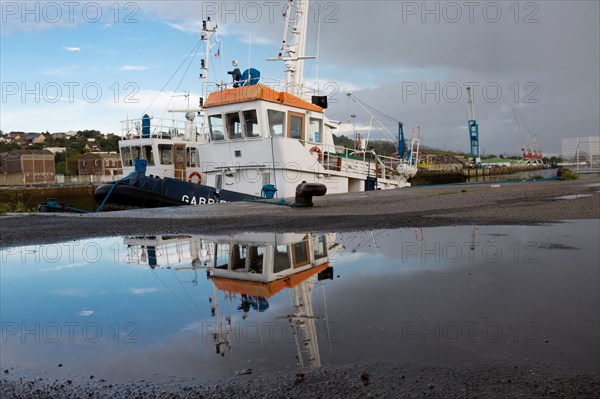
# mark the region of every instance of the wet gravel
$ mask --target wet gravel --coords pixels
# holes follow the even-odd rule
[[[595,398],[600,396],[600,381],[597,373],[558,372],[526,364],[464,364],[456,365],[408,364],[372,361],[354,364],[341,367],[324,367],[318,370],[292,373],[280,372],[267,375],[242,375],[227,379],[201,384],[186,380],[157,382],[137,381],[124,384],[114,384],[109,381],[93,379],[85,383],[75,383],[69,380],[60,381],[56,380],[3,377],[0,384],[0,393],[3,398],[211,398],[231,398],[235,397],[258,398],[319,398],[423,398]]]

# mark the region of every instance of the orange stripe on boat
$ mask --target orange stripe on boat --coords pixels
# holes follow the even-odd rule
[[[269,298],[273,296],[285,288],[293,288],[310,277],[318,273],[327,268],[330,265],[327,263],[322,265],[311,268],[299,273],[291,275],[275,281],[267,283],[261,282],[219,277],[213,277],[212,280],[218,290],[253,296]]]
[[[214,92],[210,94],[205,104],[206,108],[239,103],[261,100],[288,106],[321,113],[324,112],[322,108],[286,92],[280,92],[263,85],[257,84],[257,85],[238,87]]]

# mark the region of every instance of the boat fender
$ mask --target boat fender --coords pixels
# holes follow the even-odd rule
[[[197,177],[197,184],[201,184],[202,182],[202,178],[200,173],[196,172],[192,172],[188,177],[188,182],[193,183],[194,183],[194,177]]]
[[[323,184],[319,183],[307,183],[303,182],[296,187],[295,204],[297,206],[302,206],[309,207],[313,206],[312,197],[315,196],[321,196],[325,195],[327,191],[327,187]]]
[[[322,162],[323,158],[323,154],[321,149],[317,146],[314,146],[309,150],[311,155],[312,155],[316,152],[318,154],[317,158],[318,162]]]

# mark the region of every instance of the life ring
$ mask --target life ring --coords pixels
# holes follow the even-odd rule
[[[318,162],[322,162],[323,158],[323,154],[321,149],[317,146],[313,146],[310,150],[310,154],[312,155],[316,152],[318,154],[317,158]]]
[[[200,173],[196,172],[192,172],[188,177],[188,181],[191,183],[194,183],[193,178],[196,177],[198,178],[198,181],[195,183],[197,184],[201,184],[202,182],[202,178]]]

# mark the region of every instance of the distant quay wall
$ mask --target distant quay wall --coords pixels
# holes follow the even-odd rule
[[[483,168],[467,168],[463,169],[455,165],[451,165],[447,168],[436,168],[420,169],[414,177],[410,179],[412,185],[444,184],[461,183],[478,180],[486,180],[486,177],[513,174],[521,172],[529,172],[543,169],[543,166],[533,165],[518,165],[507,167]]]
[[[76,185],[71,184],[67,185],[29,186],[0,187],[0,203],[11,203],[20,202],[29,208],[37,208],[37,205],[45,203],[48,198],[54,198],[60,203],[71,204],[76,207],[90,211],[94,209],[95,203],[93,199],[93,193],[97,185],[89,184],[78,184]]]

